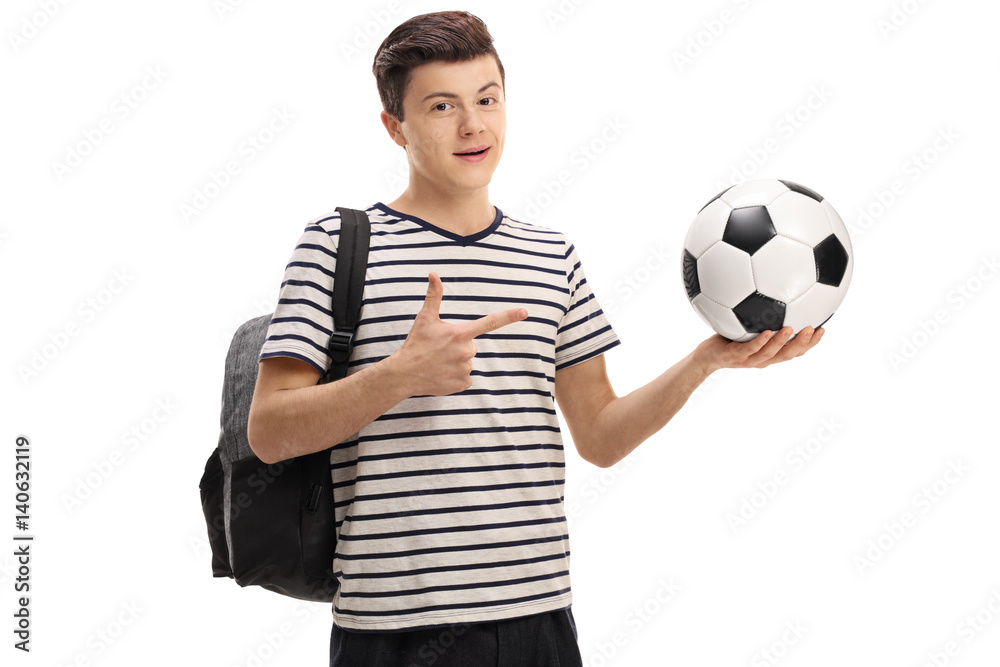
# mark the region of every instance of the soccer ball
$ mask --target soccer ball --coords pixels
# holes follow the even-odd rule
[[[847,229],[834,208],[818,193],[790,181],[766,179],[737,184],[720,193],[697,213],[684,242],[682,273],[687,295],[697,313],[720,335],[739,342],[749,341],[762,331],[792,326],[794,335],[807,326],[817,328],[826,323],[840,305],[849,286],[853,267],[852,249]]]

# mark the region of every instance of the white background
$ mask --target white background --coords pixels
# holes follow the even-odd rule
[[[585,464],[567,442],[574,609],[586,665],[924,665],[994,666],[1000,655],[1000,457],[996,444],[998,295],[996,204],[998,4],[985,2],[662,2],[543,3],[464,3],[490,27],[507,73],[508,137],[490,199],[506,213],[566,232],[579,249],[590,282],[624,344],[605,355],[615,390],[622,396],[656,378],[711,333],[686,302],[678,263],[690,219],[723,186],[745,176],[792,179],[827,196],[851,229],[856,265],[851,289],[820,345],[800,359],[764,370],[719,371],[669,424],[612,471]],[[329,606],[302,603],[212,577],[197,483],[217,437],[224,356],[234,329],[246,319],[272,311],[285,264],[307,221],[340,205],[359,207],[394,199],[405,186],[405,160],[381,126],[371,59],[390,28],[415,14],[457,7],[437,2],[112,2],[15,1],[3,8],[0,240],[3,328],[2,481],[2,660],[35,665],[323,665],[328,656]],[[32,440],[31,654],[14,650],[13,441],[22,433]],[[231,159],[241,168],[223,188],[206,187]],[[275,108],[294,116],[278,133],[266,136]],[[207,190],[213,197],[189,220],[181,212]],[[268,142],[249,159],[244,142],[260,133]],[[812,447],[809,462],[794,463],[797,447]],[[84,153],[76,167],[63,169],[72,152]],[[787,483],[764,491],[777,472]]]

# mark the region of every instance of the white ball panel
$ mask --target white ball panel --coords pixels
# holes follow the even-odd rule
[[[716,199],[700,212],[692,223],[683,246],[697,258],[704,254],[709,248],[721,239],[730,213],[732,209],[721,199]]]
[[[788,303],[805,293],[816,281],[816,267],[812,247],[783,236],[775,236],[751,257],[751,262],[756,290],[767,296]]]
[[[836,233],[843,243],[846,237],[845,247],[850,251],[850,246],[849,235],[846,226],[837,212],[829,202],[828,200],[824,200],[821,205],[827,214],[833,232]],[[840,238],[842,233],[844,238]]]
[[[729,309],[709,299],[704,293],[699,293],[691,302],[695,309],[705,322],[714,330],[725,337],[733,340],[746,334],[736,315]]]
[[[701,291],[712,300],[730,308],[734,307],[755,291],[755,288],[750,257],[746,252],[720,241],[707,250],[698,260],[698,274]]]
[[[784,325],[791,326],[796,333],[800,331],[807,326],[817,327],[834,313],[841,301],[841,293],[838,288],[827,285],[816,283],[802,296],[787,304]]]
[[[790,191],[778,197],[767,207],[777,234],[802,242],[812,248],[831,234],[832,230],[827,211],[820,202],[794,191]]]
[[[721,198],[733,208],[738,208],[750,206],[767,205],[774,201],[777,197],[791,191],[779,181],[774,179],[759,179],[734,186],[726,192]]]

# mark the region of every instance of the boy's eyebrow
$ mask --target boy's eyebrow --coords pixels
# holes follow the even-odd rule
[[[434,92],[422,98],[421,102],[423,102],[434,97],[456,98],[460,97],[456,94],[447,92]],[[494,86],[500,87],[496,82],[489,82],[478,90],[477,95]]]

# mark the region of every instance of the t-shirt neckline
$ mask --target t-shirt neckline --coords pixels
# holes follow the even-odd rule
[[[496,213],[494,220],[488,227],[474,234],[464,236],[434,225],[420,218],[393,209],[381,202],[377,202],[374,206],[389,214],[415,223],[434,233],[458,242],[462,245],[467,245],[483,239],[493,234],[499,227],[504,216],[499,207],[494,206]]]

